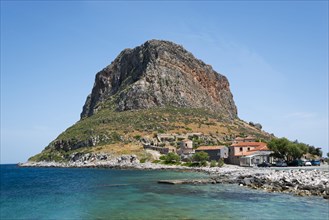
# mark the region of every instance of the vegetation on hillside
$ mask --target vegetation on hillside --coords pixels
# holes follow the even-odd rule
[[[121,147],[123,148],[128,145],[138,146],[142,150],[141,144],[144,138],[155,138],[157,134],[166,133],[186,134],[187,133],[202,133],[206,138],[192,137],[195,147],[202,145],[214,145],[230,143],[236,136],[242,136],[253,135],[260,139],[269,140],[271,136],[250,125],[245,122],[238,119],[230,120],[220,115],[203,109],[181,108],[168,107],[166,108],[155,108],[149,109],[118,112],[107,109],[103,109],[92,116],[80,120],[61,134],[52,142],[47,146],[43,152],[29,159],[32,160],[53,160],[58,161],[63,160],[67,160],[70,154],[77,151],[92,152],[100,148],[106,151],[110,150],[106,148]],[[174,146],[178,146],[173,142]]]

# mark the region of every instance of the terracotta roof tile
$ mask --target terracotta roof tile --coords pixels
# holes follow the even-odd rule
[[[263,146],[259,146],[251,150],[252,151],[269,151],[269,148],[265,145]]]

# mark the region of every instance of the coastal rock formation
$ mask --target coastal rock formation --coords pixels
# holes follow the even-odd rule
[[[41,161],[37,162],[31,161],[24,163],[20,163],[19,166],[26,167],[93,167],[91,168],[99,167],[121,169],[157,170],[187,170],[197,172],[204,172],[210,175],[208,178],[200,179],[176,180],[159,180],[158,183],[177,184],[237,184],[255,189],[261,189],[270,192],[280,192],[289,193],[301,196],[320,196],[329,200],[329,172],[326,172],[314,169],[315,170],[279,170],[256,168],[246,168],[233,165],[225,165],[222,167],[189,167],[177,165],[170,165],[150,163],[151,162],[142,163],[138,160],[136,155],[123,155],[118,157],[110,154],[98,153],[74,153],[70,155],[70,160],[67,162]]]
[[[223,179],[223,175],[214,178],[217,183],[236,183],[242,186],[246,186],[255,189],[262,189],[269,192],[282,192],[295,194],[301,196],[322,196],[326,199],[329,199],[329,173],[314,169],[315,170],[282,170],[256,169],[251,169],[244,172],[236,171],[230,172],[225,174]]]
[[[214,112],[219,113],[228,118],[233,119],[237,117],[237,110],[229,87],[229,83],[226,77],[214,71],[211,66],[195,58],[190,52],[186,51],[183,47],[168,41],[151,40],[133,49],[124,49],[112,63],[97,74],[92,92],[87,98],[81,114],[81,118],[91,116],[101,109],[108,108],[117,111],[144,109],[167,106],[209,109]]]
[[[110,154],[102,153],[81,153],[77,152],[73,153],[69,156],[70,160],[66,162],[44,161],[40,161],[36,162],[30,161],[23,163],[18,164],[19,166],[26,167],[97,167],[120,168],[132,168],[138,165],[140,161],[138,160],[136,155],[130,155],[114,156]]]
[[[237,111],[227,78],[213,70],[211,66],[197,59],[181,46],[168,41],[151,40],[135,48],[123,50],[111,64],[96,74],[94,86],[83,107],[80,120],[63,132],[40,153],[30,158],[31,161],[49,161],[66,162],[70,161],[69,153],[76,152],[106,152],[115,152],[119,155],[129,153],[140,155],[143,151],[143,144],[150,143],[155,143],[163,146],[167,144],[178,147],[179,138],[167,143],[154,136],[155,134],[194,133],[202,134],[198,138],[200,143],[211,145],[230,142],[238,135],[251,135],[264,140],[271,139],[271,135],[246,123],[237,117]]]

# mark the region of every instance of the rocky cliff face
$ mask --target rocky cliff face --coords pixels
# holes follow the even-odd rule
[[[82,111],[80,120],[63,132],[40,153],[30,158],[30,161],[72,162],[77,166],[97,160],[101,160],[96,155],[103,153],[118,156],[129,154],[133,154],[144,160],[148,159],[147,153],[143,150],[142,144],[149,144],[161,146],[175,146],[179,145],[179,140],[163,140],[155,135],[162,134],[166,135],[181,134],[196,138],[196,145],[219,145],[224,143],[228,144],[236,137],[240,135],[252,135],[259,139],[267,140],[272,136],[244,122],[237,117],[237,109],[234,103],[229,87],[229,83],[226,77],[214,71],[211,66],[207,65],[180,46],[168,41],[151,40],[136,48],[123,50],[113,62],[97,74],[92,92],[88,97]],[[89,155],[87,159],[81,159],[80,155]],[[74,163],[78,160],[78,165]]]
[[[214,71],[212,67],[195,58],[192,54],[185,50],[183,47],[168,41],[151,40],[133,49],[124,49],[112,63],[97,74],[92,92],[87,98],[81,114],[81,118],[89,117],[102,108],[110,108],[116,111],[121,111],[169,106],[178,107],[203,108],[216,112],[232,119],[237,117],[237,110],[231,93],[229,87],[229,83],[226,77]]]

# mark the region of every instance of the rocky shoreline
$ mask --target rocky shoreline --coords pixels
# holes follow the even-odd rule
[[[305,170],[301,169],[291,170],[276,170],[265,168],[257,168],[241,167],[233,165],[225,165],[222,167],[189,167],[174,165],[155,164],[150,162],[142,163],[141,164],[136,155],[123,155],[119,157],[114,157],[107,154],[95,154],[91,153],[87,154],[76,153],[71,157],[70,161],[65,163],[40,161],[42,162],[33,162],[29,161],[25,163],[19,163],[18,166],[25,167],[58,167],[67,168],[71,167],[78,168],[101,168],[124,169],[153,170],[185,170],[196,172],[204,172],[209,174],[209,180],[199,181],[185,182],[191,184],[206,184],[204,183],[215,184],[225,183],[232,184],[237,184],[255,189],[261,189],[270,192],[277,192],[290,193],[301,196],[320,196],[329,200],[329,172],[326,172],[313,169]]]

